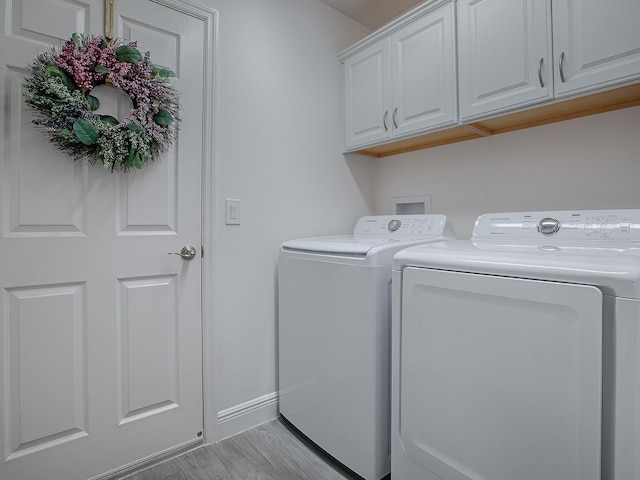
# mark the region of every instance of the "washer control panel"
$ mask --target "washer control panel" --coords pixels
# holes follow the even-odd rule
[[[588,242],[595,241],[599,242],[629,244],[640,247],[640,210],[630,209],[628,210],[594,210],[572,211],[534,212],[502,213],[481,215],[477,220],[472,235],[474,239],[520,239],[524,240],[545,239],[560,242]]]
[[[372,216],[362,217],[358,222],[354,230],[354,236],[397,239],[402,239],[415,236],[432,237],[442,235],[448,227],[446,216],[438,214],[426,214],[424,215],[406,215]]]

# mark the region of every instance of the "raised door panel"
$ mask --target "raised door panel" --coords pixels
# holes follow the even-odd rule
[[[391,36],[392,54],[392,70],[393,108],[392,119],[394,136],[445,126],[457,121],[455,63],[455,48],[453,3],[450,3],[425,16]]]
[[[386,38],[348,59],[345,63],[345,76],[346,90],[345,94],[346,112],[346,148],[349,149],[383,140],[391,136],[391,122],[389,109],[390,101],[390,76],[389,67],[390,39]]]
[[[553,24],[555,71],[556,78],[555,89],[556,96],[560,97],[640,79],[640,30],[638,23],[640,16],[640,3],[636,0],[612,0],[605,2],[598,0],[553,0]]]
[[[4,289],[5,312],[1,326],[7,334],[7,349],[3,363],[7,423],[4,432],[8,442],[3,453],[9,461],[80,438],[88,435],[86,320],[86,283],[77,283],[11,288]]]
[[[550,0],[461,0],[458,4],[459,74],[460,116],[463,121],[523,107],[551,98],[552,88],[550,15],[551,11]]]

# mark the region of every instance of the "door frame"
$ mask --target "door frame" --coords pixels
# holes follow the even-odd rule
[[[202,345],[203,351],[202,368],[204,443],[213,443],[217,441],[218,425],[218,413],[215,383],[216,378],[215,357],[215,334],[213,295],[214,279],[214,227],[217,202],[214,193],[214,184],[217,160],[216,139],[217,127],[217,90],[218,86],[216,65],[217,57],[219,12],[215,9],[189,0],[150,0],[150,1],[187,14],[203,21],[205,29],[204,62],[204,95],[202,127],[203,133],[202,170],[202,196],[201,221],[202,233],[201,244],[203,249],[201,289],[202,309]]]

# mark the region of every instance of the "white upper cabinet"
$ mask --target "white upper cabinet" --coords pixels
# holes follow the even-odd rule
[[[556,98],[573,96],[640,79],[640,0],[458,0],[458,53],[460,118],[464,123],[504,112],[515,110]]]
[[[640,102],[640,0],[427,0],[338,55],[345,68],[346,149],[374,156],[383,156],[485,136],[635,105]]]
[[[452,124],[457,121],[456,106],[455,46],[454,37],[453,4],[449,4],[393,34],[391,38],[392,52],[392,104],[393,108],[392,119],[394,136]]]
[[[345,62],[346,100],[346,147],[374,143],[391,137],[391,131],[389,127],[390,83],[390,39],[386,38],[370,46],[351,57]]]
[[[464,121],[502,111],[524,107],[553,97],[551,33],[550,27],[551,11],[550,0],[458,0],[458,54],[460,119]]]
[[[553,28],[555,84],[556,98],[600,88],[604,88],[614,84],[633,81],[640,78],[640,0],[553,0]]]
[[[443,127],[457,122],[454,8],[452,2],[437,2],[441,6],[424,14],[424,9],[372,44],[345,59],[346,144],[347,150],[382,142],[387,139],[396,138]]]

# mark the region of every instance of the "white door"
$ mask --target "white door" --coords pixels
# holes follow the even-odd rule
[[[392,111],[393,135],[402,135],[417,131],[454,124],[457,120],[456,98],[457,94],[456,89],[454,3],[448,3],[393,34],[391,38],[392,52]]]
[[[175,85],[181,93],[183,123],[177,143],[160,161],[138,172],[114,175],[98,167],[75,161],[55,149],[30,123],[32,114],[21,99],[21,83],[30,59],[78,31],[103,34],[103,2],[99,0],[0,0],[0,23],[4,28],[0,45],[0,58],[3,70],[0,76],[1,141],[0,160],[0,354],[2,386],[0,397],[0,478],[15,480],[79,480],[97,476],[168,450],[200,443],[203,426],[202,388],[201,255],[190,261],[169,254],[188,244],[201,248],[201,183],[203,131],[203,71],[206,34],[202,20],[168,6],[146,0],[117,2],[116,36],[139,41],[140,51],[150,51],[154,62],[176,71]]]
[[[555,68],[555,95],[560,97],[578,93],[589,89],[606,87],[613,84],[627,82],[640,78],[640,29],[637,24],[640,17],[640,2],[636,0],[611,0],[604,2],[600,0],[553,0],[553,29]]]
[[[393,399],[394,409],[392,452],[392,471],[404,480],[435,478],[446,480],[538,480],[543,479],[600,480],[602,344],[602,292],[592,286],[413,268],[406,268],[402,280],[402,313],[399,328],[399,343],[394,343],[395,374]]]
[[[523,107],[551,98],[553,82],[551,64],[551,0],[459,0],[458,5],[458,56],[460,91],[460,116],[462,120]]]
[[[346,145],[347,149],[374,143],[391,137],[391,113],[389,109],[391,96],[390,85],[390,40],[386,38],[360,52],[347,60],[344,65],[346,89],[345,95],[346,109]]]

